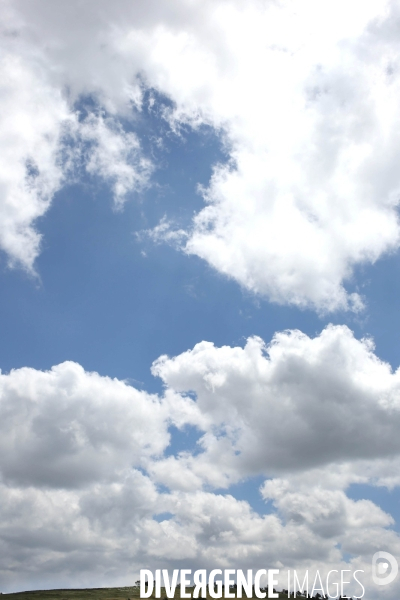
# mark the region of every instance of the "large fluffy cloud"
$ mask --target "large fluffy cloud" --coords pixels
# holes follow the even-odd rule
[[[357,461],[361,470],[376,459],[391,459],[400,453],[399,431],[400,427],[400,371],[393,373],[389,365],[380,361],[373,352],[373,346],[370,340],[357,341],[347,327],[329,326],[320,335],[312,339],[298,331],[279,332],[267,347],[260,338],[250,338],[244,348],[216,347],[210,342],[202,342],[190,350],[174,358],[161,357],[153,364],[153,373],[159,375],[169,387],[178,392],[195,392],[202,417],[208,419],[207,429],[198,443],[204,451],[196,456],[171,457],[164,463],[159,463],[154,467],[169,480],[173,477],[175,464],[178,478],[187,486],[196,485],[194,474],[198,472],[199,482],[207,479],[214,485],[228,483],[244,474],[262,473],[271,476],[284,472],[304,471],[328,464]],[[190,477],[183,478],[184,465],[190,466]]]
[[[128,191],[145,186],[151,171],[136,138],[121,131],[118,118],[141,108],[143,86],[152,87],[171,98],[175,106],[164,114],[172,125],[208,123],[221,133],[230,158],[229,165],[216,166],[209,188],[203,191],[207,206],[195,217],[192,228],[187,231],[183,249],[207,260],[211,265],[249,289],[277,302],[314,307],[321,311],[362,307],[362,299],[344,288],[357,264],[376,261],[383,253],[398,249],[399,227],[396,210],[399,187],[397,163],[399,144],[397,4],[379,0],[325,3],[307,0],[299,4],[287,0],[279,4],[253,0],[244,4],[233,0],[206,2],[178,0],[171,2],[62,2],[11,0],[2,3],[4,63],[2,112],[7,118],[0,134],[8,149],[1,177],[3,192],[0,208],[8,220],[0,242],[11,258],[31,268],[41,240],[34,227],[35,219],[44,212],[66,173],[59,149],[72,150],[65,142],[64,129],[72,121],[80,129],[74,106],[79,98],[91,96],[108,115],[103,125],[114,121],[108,134],[101,125],[91,129],[98,142],[87,167],[109,180],[119,204]],[[105,143],[113,134],[115,142]]]
[[[86,373],[81,366],[67,361],[46,373],[26,368],[13,371],[7,375],[0,375],[0,447],[1,451],[0,468],[3,481],[28,486],[34,482],[49,487],[76,488],[93,481],[118,480],[120,470],[128,466],[142,466],[147,457],[161,455],[169,443],[168,427],[173,422],[180,424],[190,419],[190,412],[195,411],[194,403],[190,399],[167,397],[162,403],[159,398],[139,391],[120,381],[102,377],[95,373]],[[173,418],[169,405],[172,401],[174,407]]]
[[[2,511],[0,522],[0,571],[5,589],[69,585],[72,575],[76,585],[131,584],[140,567],[159,568],[263,568],[274,565],[282,570],[282,588],[285,569],[363,568],[370,595],[369,563],[374,552],[383,548],[397,555],[400,550],[399,536],[390,528],[394,520],[371,501],[348,499],[345,489],[353,482],[398,486],[399,441],[399,374],[377,358],[370,340],[358,341],[346,327],[329,327],[313,339],[297,331],[279,333],[267,347],[259,338],[251,338],[243,348],[217,347],[205,341],[175,358],[161,357],[153,364],[153,373],[163,378],[166,388],[162,395],[150,395],[121,381],[86,372],[74,362],[64,363],[44,372],[25,367],[0,376],[0,495]],[[273,507],[264,515],[257,514],[246,502],[214,490],[259,473],[266,475],[260,493]],[[195,451],[176,452],[168,457],[171,427],[196,427],[200,438]]]

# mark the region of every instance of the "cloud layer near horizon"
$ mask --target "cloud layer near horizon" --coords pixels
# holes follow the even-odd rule
[[[346,496],[346,487],[354,482],[398,486],[400,446],[397,434],[400,419],[399,374],[375,356],[371,341],[358,341],[346,327],[328,327],[314,340],[298,331],[278,333],[267,347],[259,338],[250,338],[244,348],[217,347],[205,341],[175,358],[161,357],[153,364],[153,374],[161,376],[166,386],[163,396],[150,395],[121,381],[86,372],[74,362],[62,363],[45,372],[23,367],[0,376],[0,490],[2,513],[0,525],[1,573],[7,589],[15,589],[15,568],[18,572],[18,587],[46,581],[51,587],[52,573],[57,573],[57,585],[72,574],[80,585],[130,581],[140,567],[157,565],[213,568],[217,565],[240,568],[273,565],[283,568],[346,568],[342,552],[353,554],[352,566],[367,569],[371,554],[383,545],[395,554],[400,552],[400,539],[390,527],[394,520],[369,500],[354,501]],[[271,513],[261,517],[245,502],[213,490],[226,487],[260,473],[266,478],[260,494],[274,506]],[[167,456],[171,425],[183,429],[189,425],[199,430],[197,449]]]
[[[355,266],[372,262],[399,246],[398,199],[400,182],[398,174],[399,131],[398,6],[388,1],[340,2],[323,6],[314,0],[281,3],[224,1],[190,2],[179,0],[167,3],[90,1],[85,3],[16,0],[2,2],[2,75],[1,111],[8,116],[0,128],[0,141],[7,149],[1,173],[0,245],[11,261],[32,270],[40,248],[40,235],[34,221],[46,212],[56,191],[76,176],[76,164],[110,183],[117,206],[121,206],[131,192],[147,187],[154,164],[144,155],[138,137],[121,129],[121,118],[133,121],[141,106],[143,89],[155,89],[174,103],[164,116],[172,126],[210,124],[222,138],[230,158],[226,165],[216,165],[209,187],[203,191],[207,206],[195,216],[191,229],[178,235],[183,251],[195,254],[246,288],[275,302],[313,307],[321,312],[342,309],[360,310],[363,302],[358,293],[345,291]],[[83,122],[75,107],[82,97],[92,97],[98,106]],[[171,222],[169,231],[157,230],[161,237],[177,239]]]

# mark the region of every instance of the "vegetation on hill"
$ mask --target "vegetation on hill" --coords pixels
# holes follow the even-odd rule
[[[39,591],[28,591],[2,595],[10,598],[10,600],[132,600],[140,598],[139,587],[135,586],[133,587],[103,588],[79,589],[66,589]],[[180,600],[180,589],[177,587],[175,598]],[[280,599],[287,598],[287,594],[280,594]],[[164,590],[162,588],[161,598],[165,598]],[[212,600],[210,596],[206,595],[208,600]],[[154,600],[154,592],[150,598]]]

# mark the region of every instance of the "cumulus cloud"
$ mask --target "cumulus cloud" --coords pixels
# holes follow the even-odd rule
[[[68,361],[44,372],[25,367],[0,376],[0,498],[3,512],[0,521],[0,571],[5,588],[68,586],[72,575],[77,585],[132,584],[140,568],[259,568],[302,569],[363,568],[368,576],[371,555],[383,547],[396,555],[400,552],[400,543],[391,516],[369,500],[350,500],[345,489],[353,482],[383,485],[400,485],[393,473],[399,472],[399,374],[375,356],[371,340],[358,341],[346,327],[329,327],[312,339],[298,331],[278,333],[267,347],[259,338],[250,338],[244,348],[221,347],[205,342],[173,358],[162,356],[153,364],[153,373],[161,377],[166,385],[163,395],[150,395],[121,381],[85,371],[80,365]],[[259,493],[273,507],[258,515],[247,503],[217,490],[257,473],[266,477]],[[200,437],[196,451],[176,452],[167,458],[171,425],[180,428],[190,425],[197,428]],[[351,562],[346,562],[343,552],[351,554]]]
[[[178,237],[185,252],[197,254],[222,273],[237,280],[242,286],[275,302],[314,307],[321,312],[342,309],[360,310],[364,303],[357,293],[347,289],[356,265],[375,262],[383,254],[399,248],[398,202],[399,186],[397,163],[399,144],[398,73],[397,4],[390,2],[336,2],[323,7],[316,1],[272,3],[225,0],[210,2],[115,2],[58,3],[18,0],[2,2],[5,85],[2,110],[12,142],[3,176],[3,207],[10,223],[0,239],[1,246],[13,260],[31,268],[40,246],[40,236],[33,226],[61,184],[58,156],[63,125],[73,114],[77,100],[90,95],[115,123],[110,129],[104,121],[89,121],[96,142],[87,167],[110,182],[118,205],[128,191],[144,187],[151,172],[134,134],[124,132],[117,123],[141,108],[143,87],[153,88],[173,101],[173,107],[164,113],[172,126],[210,124],[220,133],[230,158],[227,165],[217,165],[204,197],[207,205],[195,216],[192,228]],[[34,187],[26,188],[26,161],[34,154],[40,176]],[[176,241],[176,236],[165,230],[166,239]]]
[[[209,420],[199,444],[203,451],[195,456],[183,454],[179,459],[172,457],[153,466],[159,477],[171,482],[176,466],[176,478],[186,485],[200,485],[205,480],[214,485],[235,481],[243,474],[263,473],[270,476],[285,472],[305,471],[324,465],[351,462],[358,462],[362,473],[370,460],[398,458],[400,447],[398,432],[400,428],[400,371],[392,372],[391,367],[377,358],[370,340],[357,340],[346,326],[329,326],[313,339],[296,330],[278,333],[267,347],[260,338],[250,338],[244,348],[216,347],[211,342],[202,342],[190,350],[174,358],[161,357],[153,364],[153,373],[161,377],[167,386],[177,392],[194,392],[203,417]],[[188,478],[182,477],[185,467],[191,472]]]
[[[76,363],[68,362],[57,366],[47,373],[27,368],[19,369],[0,376],[1,448],[0,467],[4,481],[26,486],[39,483],[44,486],[72,488],[87,484],[92,481],[111,480],[118,478],[118,471],[130,464],[140,466],[145,457],[160,455],[169,443],[168,424],[168,412],[157,397],[138,391],[122,382],[86,372]]]

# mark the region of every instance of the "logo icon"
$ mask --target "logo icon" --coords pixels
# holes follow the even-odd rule
[[[398,565],[397,561],[393,555],[387,552],[379,551],[374,554],[372,560],[372,578],[374,583],[378,585],[387,585],[394,581],[398,573]]]

